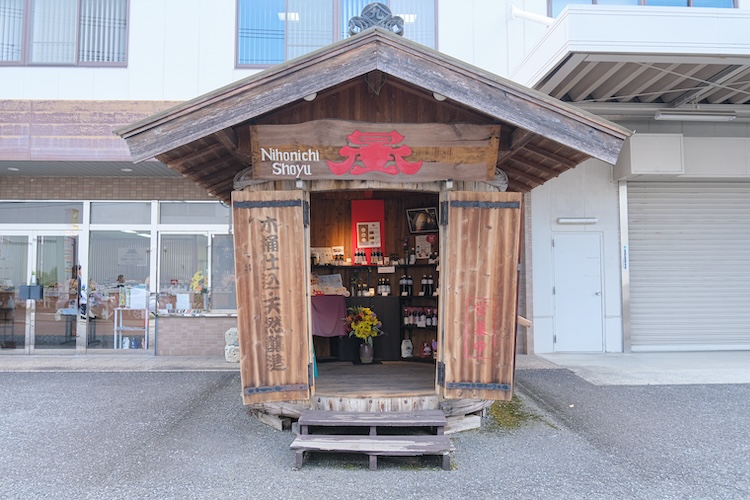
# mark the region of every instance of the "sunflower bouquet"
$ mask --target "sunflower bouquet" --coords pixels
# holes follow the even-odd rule
[[[372,345],[372,338],[383,334],[381,329],[382,324],[378,319],[376,314],[370,308],[361,306],[356,306],[347,308],[347,315],[345,319],[346,329],[350,337],[356,337],[362,340],[364,344]]]

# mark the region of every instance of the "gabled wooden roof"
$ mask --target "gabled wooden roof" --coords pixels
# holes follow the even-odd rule
[[[510,190],[526,192],[589,158],[597,158],[614,165],[629,131],[597,116],[378,28],[374,28],[291,61],[279,65],[117,130],[118,134],[127,141],[134,162],[156,158],[223,200],[229,201],[235,175],[252,165],[249,149],[251,124],[280,124],[322,119],[342,119],[373,122],[458,123],[501,124],[501,132],[497,168],[508,174]],[[444,101],[436,101],[432,94],[446,96]],[[303,98],[318,94],[310,103]]]

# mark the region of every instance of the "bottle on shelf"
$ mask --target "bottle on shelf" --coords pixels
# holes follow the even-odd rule
[[[416,308],[412,307],[404,307],[404,325],[409,326],[416,324],[415,316],[416,314]]]
[[[412,296],[413,294],[413,280],[411,276],[407,274],[407,296]]]
[[[380,278],[378,281],[377,295],[382,296],[390,296],[391,290],[390,282],[388,278]]]
[[[426,341],[425,340],[422,344],[420,351],[420,357],[427,358],[432,357],[432,349],[431,344],[433,343]]]
[[[411,249],[409,255],[409,259],[408,263],[413,266],[416,262],[416,253],[414,247],[411,247]]]

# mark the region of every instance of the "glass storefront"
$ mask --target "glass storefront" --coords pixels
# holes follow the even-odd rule
[[[234,255],[230,208],[217,202],[0,202],[0,335],[3,353],[36,350],[139,349],[143,352],[154,351],[156,315],[198,315],[217,310],[232,314],[236,308],[234,284]]]
[[[122,230],[118,231],[91,231],[90,236],[88,298],[87,302],[88,328],[88,348],[148,348],[149,336],[153,329],[153,318],[148,307],[149,292],[150,260],[149,256],[151,236],[148,231]]]
[[[208,251],[208,236],[201,234],[163,234],[160,243],[160,264],[159,281],[160,299],[159,308],[164,309],[171,313],[190,310],[209,310],[210,300],[209,294]]]
[[[211,275],[213,284],[211,294],[211,303],[212,309],[225,310],[236,310],[236,304],[235,271],[234,264],[234,247],[233,236],[229,234],[212,234],[211,257]]]
[[[41,297],[36,300],[32,310],[34,329],[32,343],[37,349],[74,349],[78,341],[78,321],[80,302],[81,275],[77,265],[78,261],[78,236],[42,235],[36,237],[36,263],[35,270],[37,285],[41,287],[42,292]]]
[[[27,267],[29,243],[27,236],[0,236],[0,328],[2,332],[1,349],[10,349],[23,348],[25,344],[25,305],[18,297],[19,286],[25,283],[25,271]]]

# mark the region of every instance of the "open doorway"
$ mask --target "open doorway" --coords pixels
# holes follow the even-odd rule
[[[317,362],[316,396],[362,395],[389,396],[435,394],[435,368],[438,346],[439,233],[438,214],[438,193],[377,190],[357,191],[352,190],[310,193],[310,251],[311,259],[313,344]],[[343,318],[355,307],[366,307],[376,314],[383,334],[373,338],[374,355],[372,363],[362,363],[359,352],[360,339],[349,335]]]

